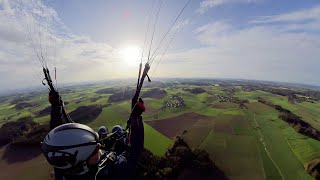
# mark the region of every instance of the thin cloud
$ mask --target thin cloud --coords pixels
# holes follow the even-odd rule
[[[160,75],[172,67],[174,61],[179,61],[183,62],[183,70],[178,70],[180,74],[190,71],[202,77],[218,77],[237,78],[252,79],[269,80],[289,82],[306,82],[320,85],[320,81],[314,76],[319,73],[316,67],[320,67],[320,61],[318,60],[320,56],[320,35],[316,33],[311,33],[288,31],[287,24],[279,25],[268,24],[258,25],[252,25],[242,29],[238,29],[225,22],[216,21],[196,28],[193,32],[195,38],[206,47],[192,49],[178,53],[168,54],[165,58],[165,64],[158,68]]]
[[[184,20],[179,22],[174,26],[173,25],[172,31],[180,31],[190,24],[190,19],[188,18]]]
[[[215,22],[209,23],[200,27],[196,28],[193,32],[196,36],[196,40],[197,38],[201,43],[206,44],[212,44],[217,41],[221,39],[223,37],[227,35],[233,30],[231,25],[224,22],[218,21],[219,22]]]
[[[305,9],[293,12],[286,13],[277,15],[269,16],[263,16],[259,17],[252,21],[250,22],[253,23],[267,23],[286,22],[296,22],[315,21],[319,21],[320,19],[320,6],[316,6],[309,9]]]
[[[205,0],[200,3],[200,8],[195,11],[201,14],[204,14],[206,12],[211,8],[218,7],[216,6],[221,6],[227,4],[249,4],[256,3],[262,0]]]

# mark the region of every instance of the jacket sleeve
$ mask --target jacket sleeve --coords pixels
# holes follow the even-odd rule
[[[136,167],[140,156],[144,147],[144,127],[142,119],[142,116],[138,116],[140,117],[132,117],[131,122],[132,122],[131,127],[131,133],[130,138],[131,146],[129,147],[129,151],[128,164],[131,171],[131,176],[135,176],[134,175],[136,171]]]
[[[129,151],[130,156],[129,159],[134,165],[138,163],[137,162],[141,154],[144,147],[144,127],[142,119],[142,116],[138,116],[140,117],[131,117],[131,133],[130,138],[131,146],[129,150],[130,152]]]
[[[63,124],[62,121],[63,123],[62,107],[63,106],[53,106],[52,104],[51,108],[51,112],[50,117],[51,115],[50,124],[50,129],[53,129],[58,126]]]
[[[73,121],[70,116],[66,113],[64,107],[62,106],[56,106],[52,105],[51,108],[51,116],[50,125],[50,129],[54,129],[56,127],[65,123],[73,123]]]
[[[129,161],[135,165],[137,162],[141,154],[144,147],[144,127],[141,114],[137,114],[133,112],[130,116],[129,121],[129,123],[131,128],[130,137],[129,136],[130,140],[131,146],[129,149],[129,155],[130,153]],[[133,110],[138,100],[138,93],[136,93],[131,102],[132,108]]]

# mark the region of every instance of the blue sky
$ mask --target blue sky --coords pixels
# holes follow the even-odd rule
[[[154,78],[161,77],[197,77],[253,79],[301,83],[320,85],[319,73],[320,61],[320,1],[313,0],[191,0],[174,29],[160,48],[161,52],[151,67],[152,73],[175,30],[179,31],[164,55],[161,63],[154,73]],[[2,86],[0,91],[39,84],[42,76],[41,70],[35,50],[43,55],[48,64],[49,68],[57,67],[58,77],[59,82],[71,82],[136,77],[138,63],[129,62],[128,58],[133,58],[132,52],[142,50],[149,15],[154,1],[157,8],[161,0],[67,0],[33,0],[29,1],[13,0],[0,0],[0,79]],[[155,50],[161,39],[187,0],[162,0],[162,4],[151,50]],[[155,21],[156,8],[152,10],[151,23],[147,40],[147,47],[150,42],[150,33]]]

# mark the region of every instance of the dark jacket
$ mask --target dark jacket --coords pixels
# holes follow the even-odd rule
[[[91,168],[89,172],[83,175],[79,176],[68,176],[58,173],[55,169],[55,179],[58,180],[70,179],[83,180],[88,180],[95,179],[99,180],[112,179],[120,179],[122,180],[127,179],[131,179],[134,174],[138,159],[143,149],[144,145],[144,129],[142,120],[142,116],[135,117],[131,116],[129,121],[131,122],[131,134],[130,138],[131,146],[129,146],[122,152],[117,152],[115,161],[109,163],[105,166],[103,166],[99,169],[98,165]],[[60,107],[51,106],[51,115],[50,128],[52,129],[64,123],[68,122],[67,117],[63,116],[63,109]],[[101,157],[100,161],[104,160],[109,152],[107,152]]]

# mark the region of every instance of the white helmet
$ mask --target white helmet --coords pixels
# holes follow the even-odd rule
[[[64,174],[79,175],[83,174],[89,171],[89,167],[88,167],[86,162],[89,157],[97,152],[97,145],[99,141],[99,137],[97,133],[89,127],[85,125],[76,123],[67,123],[59,126],[50,131],[45,138],[42,144],[41,149],[47,160],[58,171]]]

